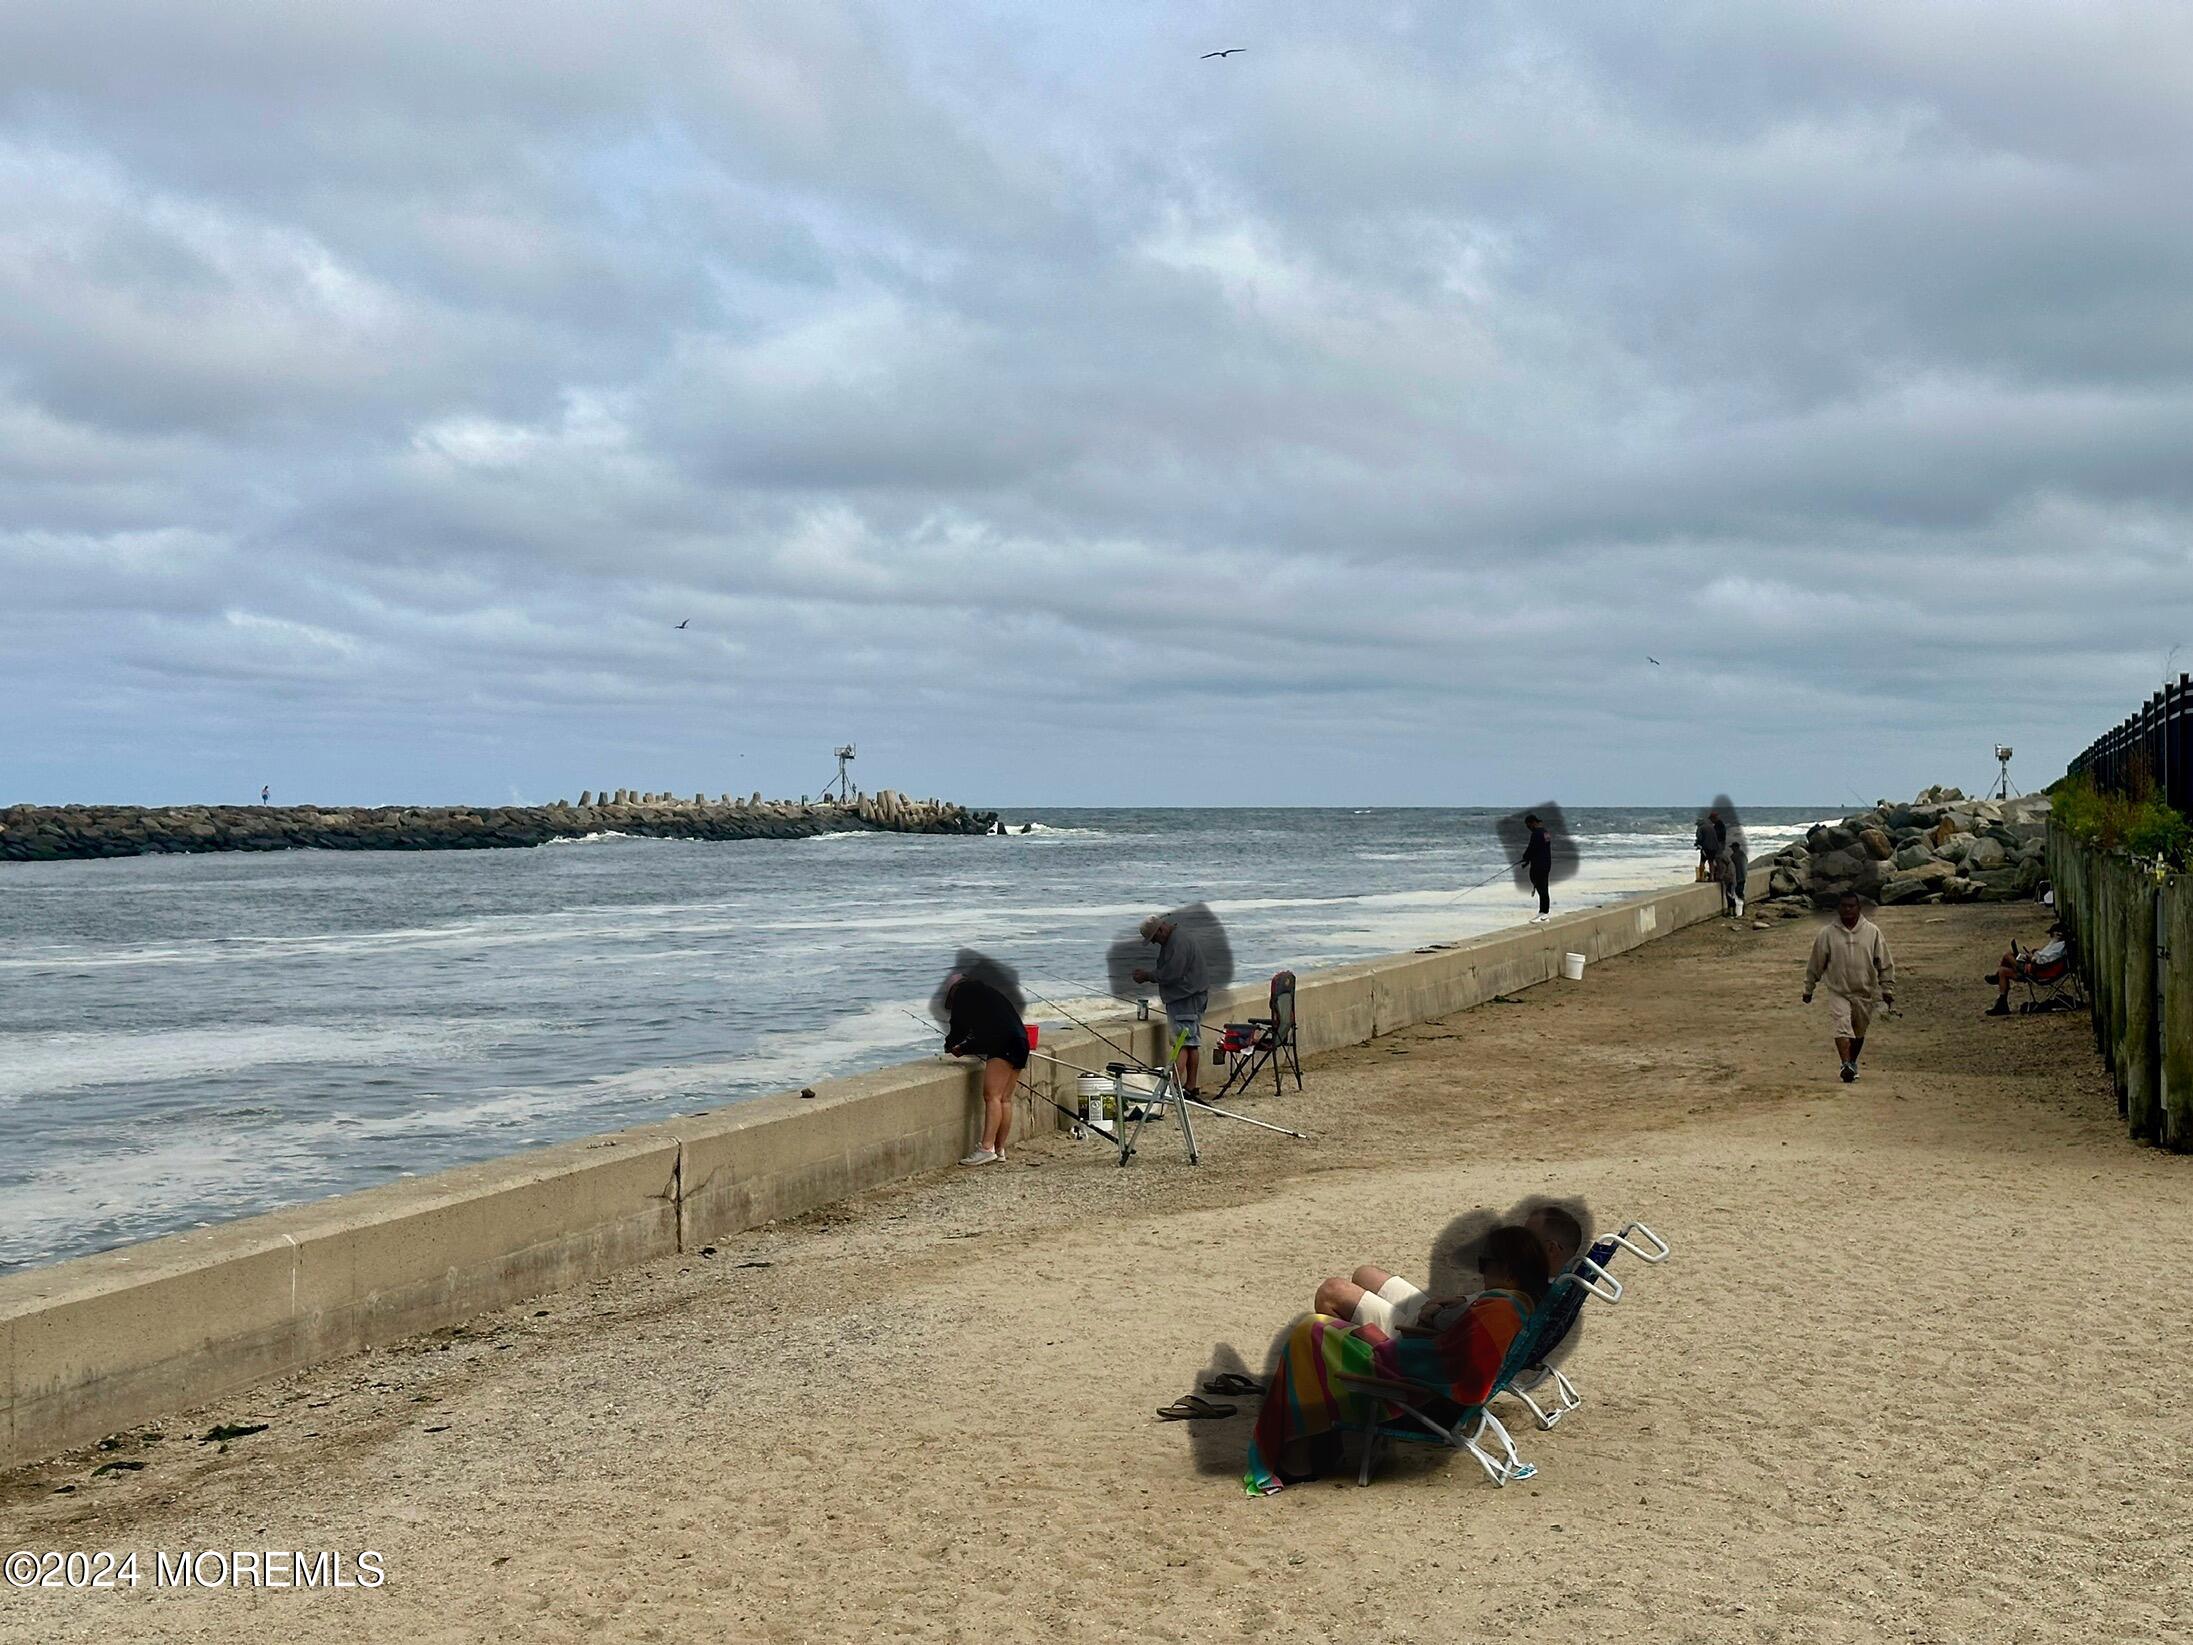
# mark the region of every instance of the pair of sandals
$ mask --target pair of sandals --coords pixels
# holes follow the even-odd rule
[[[1156,1411],[1160,1419],[1168,1421],[1222,1419],[1236,1415],[1239,1407],[1229,1404],[1217,1404],[1197,1394],[1192,1394]],[[1262,1384],[1240,1373],[1227,1372],[1207,1380],[1203,1385],[1203,1393],[1235,1396],[1262,1395],[1265,1391]]]

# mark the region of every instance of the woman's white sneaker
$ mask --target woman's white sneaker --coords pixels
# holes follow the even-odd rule
[[[959,1163],[964,1166],[977,1166],[995,1162],[1000,1157],[994,1152],[987,1149],[979,1149],[973,1153],[962,1158]]]

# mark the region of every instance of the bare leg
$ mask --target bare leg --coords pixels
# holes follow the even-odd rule
[[[1191,1092],[1199,1090],[1198,1078],[1199,1072],[1199,1048],[1191,1044],[1182,1049],[1181,1064],[1182,1090]]]
[[[1351,1320],[1367,1289],[1336,1277],[1327,1277],[1317,1288],[1313,1302],[1313,1312]]]
[[[1379,1292],[1394,1276],[1388,1272],[1375,1266],[1366,1264],[1357,1268],[1352,1275],[1353,1283],[1365,1291]]]
[[[1843,1063],[1848,1064],[1855,1060],[1854,1040],[1844,1036],[1837,1036],[1834,1042],[1840,1058]]]
[[[985,1114],[981,1147],[1003,1155],[1010,1130],[1012,1097],[1018,1073],[1010,1062],[1002,1058],[989,1058],[984,1064],[983,1095]]]

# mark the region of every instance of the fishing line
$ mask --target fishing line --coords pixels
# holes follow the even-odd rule
[[[1058,1103],[1052,1098],[1038,1091],[1022,1071],[1017,1082],[1017,1087],[1028,1092],[1030,1096],[1050,1107],[1072,1122],[1075,1135],[1080,1135],[1086,1123],[1085,1116]],[[1031,1060],[1040,1060],[1081,1073],[1091,1073],[1095,1071],[1080,1069],[1075,1065],[1065,1063],[1056,1058],[1042,1057],[1031,1051]],[[937,1025],[924,1019],[916,1012],[901,1005],[900,1011],[928,1030],[933,1031]]]
[[[1462,898],[1484,888],[1503,876],[1512,872],[1517,865],[1507,864],[1499,868],[1482,880],[1449,898],[1443,907],[1451,906]]]

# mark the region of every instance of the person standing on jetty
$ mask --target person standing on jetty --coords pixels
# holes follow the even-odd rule
[[[1728,876],[1725,891],[1729,912],[1739,920],[1744,915],[1748,881],[1748,847],[1740,823],[1728,826],[1726,839],[1725,858]]]
[[[1144,919],[1139,929],[1143,940],[1158,946],[1156,968],[1136,968],[1132,974],[1135,983],[1155,982],[1173,1037],[1183,1041],[1175,1069],[1180,1090],[1191,1099],[1198,1097],[1200,1023],[1208,1002],[1208,974],[1204,956],[1196,940],[1163,915]]]
[[[1001,991],[980,979],[957,972],[947,980],[944,998],[949,1017],[944,1044],[947,1055],[984,1057],[982,1083],[983,1125],[978,1148],[959,1163],[970,1166],[1004,1162],[1009,1132],[1013,1092],[1031,1052],[1026,1029],[1018,1008]]]
[[[1858,1078],[1858,1062],[1876,998],[1884,1008],[1893,1008],[1894,967],[1891,954],[1879,929],[1864,916],[1862,901],[1855,891],[1844,891],[1838,902],[1838,918],[1820,929],[1808,961],[1803,999],[1809,1006],[1818,983],[1824,979],[1830,992],[1834,1041],[1841,1060],[1841,1079],[1846,1084]]]
[[[1698,820],[1693,841],[1699,858],[1700,879],[1710,878],[1717,882],[1721,879],[1721,860],[1725,852],[1725,833],[1720,824],[1717,811],[1710,810]]]
[[[1550,836],[1539,816],[1534,813],[1526,816],[1525,823],[1530,831],[1530,837],[1518,865],[1527,869],[1529,880],[1538,897],[1539,910],[1530,923],[1544,923],[1550,918],[1550,873],[1552,862],[1552,844]]]

